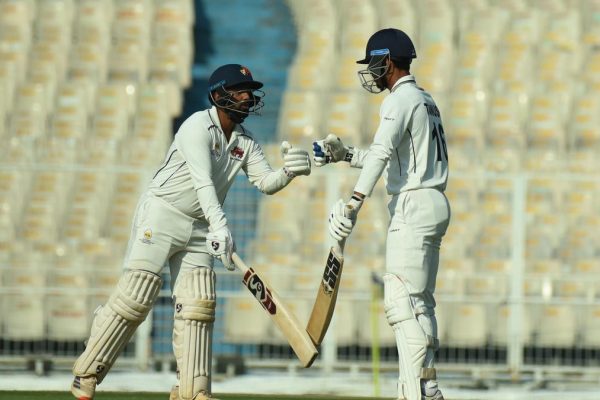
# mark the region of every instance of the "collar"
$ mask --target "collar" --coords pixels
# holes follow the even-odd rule
[[[397,80],[393,86],[390,90],[390,92],[394,92],[398,87],[399,86],[405,83],[407,83],[411,82],[416,83],[415,77],[413,75],[409,74]]]
[[[211,122],[209,127],[215,126],[221,135],[225,137],[223,130],[220,123],[220,119],[219,119],[216,106],[213,105],[208,111],[209,118]],[[227,145],[227,149],[233,148],[238,142],[238,136],[241,134],[238,132],[239,124],[236,124],[233,130],[229,141]]]

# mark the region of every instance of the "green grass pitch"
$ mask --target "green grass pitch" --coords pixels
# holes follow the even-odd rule
[[[365,400],[367,397],[347,397],[325,396],[314,396],[310,395],[296,396],[274,395],[229,394],[223,394],[215,393],[214,396],[221,400],[272,400],[276,399],[285,400],[353,400]],[[0,400],[74,400],[73,396],[68,392],[47,392],[37,391],[33,392],[17,391],[0,391]],[[98,392],[95,397],[95,400],[168,400],[169,393],[125,393],[103,392]],[[368,398],[371,400],[378,400],[373,398]]]

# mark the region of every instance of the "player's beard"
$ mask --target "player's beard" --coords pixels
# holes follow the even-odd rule
[[[386,75],[384,75],[375,80],[376,87],[382,92],[386,89],[387,89],[387,80]]]
[[[241,123],[248,117],[249,113],[249,107],[244,107],[242,103],[241,103],[228,110],[227,113],[229,117],[234,123],[239,124]]]

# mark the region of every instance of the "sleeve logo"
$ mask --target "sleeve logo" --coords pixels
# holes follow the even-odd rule
[[[140,239],[141,242],[147,244],[152,244],[155,243],[151,240],[153,236],[153,233],[151,229],[150,228],[146,228],[143,233],[143,237],[141,238]]]

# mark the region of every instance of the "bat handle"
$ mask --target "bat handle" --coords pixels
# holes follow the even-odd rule
[[[243,273],[244,273],[250,269],[235,251],[232,254],[232,260],[236,267]]]
[[[352,220],[355,220],[357,213],[357,212],[356,208],[349,204],[346,204],[345,207],[344,211],[344,215],[348,218]],[[343,238],[343,239],[337,242],[339,253],[340,254],[343,252],[345,244],[347,238]]]
[[[356,218],[357,212],[356,208],[349,204],[347,204],[345,205],[344,214],[345,216],[350,219],[353,220]]]

